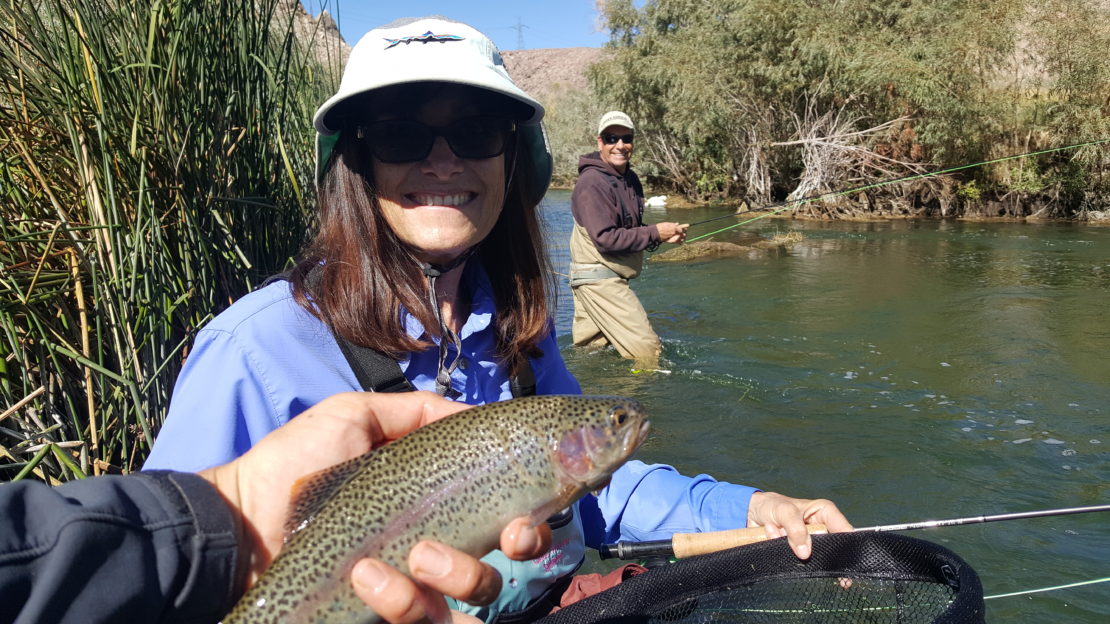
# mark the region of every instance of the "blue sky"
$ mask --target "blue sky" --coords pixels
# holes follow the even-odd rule
[[[502,50],[517,50],[522,39],[524,49],[574,47],[601,47],[608,39],[607,33],[598,31],[595,0],[406,0],[385,2],[369,0],[301,0],[308,12],[315,16],[324,8],[336,19],[345,40],[353,46],[367,30],[400,18],[438,14],[467,23],[485,33]]]

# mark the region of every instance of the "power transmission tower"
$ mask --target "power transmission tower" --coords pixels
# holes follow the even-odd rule
[[[515,27],[517,33],[517,49],[524,49],[525,47],[523,33],[524,28],[527,28],[527,26],[523,24],[520,16],[517,16],[517,23]]]

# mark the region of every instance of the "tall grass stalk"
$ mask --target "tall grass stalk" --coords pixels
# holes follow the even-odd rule
[[[295,35],[296,0],[124,0],[0,0],[0,291],[0,480],[31,475],[54,482],[112,470],[137,470],[163,420],[169,396],[193,332],[215,313],[280,268],[298,251],[311,218],[313,150],[310,117],[338,80],[339,64],[319,61],[311,45],[312,33]]]

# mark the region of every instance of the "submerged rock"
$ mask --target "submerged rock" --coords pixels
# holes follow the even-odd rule
[[[649,259],[654,262],[681,262],[710,257],[728,257],[744,255],[754,250],[754,248],[726,242],[708,240],[684,244],[673,248],[665,252],[652,255]]]
[[[652,255],[649,259],[654,262],[684,262],[708,258],[732,257],[760,255],[764,252],[789,246],[804,240],[804,236],[796,231],[785,234],[779,234],[770,239],[758,239],[750,245],[742,245],[734,243],[718,241],[711,239],[683,244],[672,248],[665,252]]]

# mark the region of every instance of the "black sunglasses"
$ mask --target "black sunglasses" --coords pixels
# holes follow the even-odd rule
[[[431,127],[413,120],[384,120],[358,126],[358,136],[369,140],[368,146],[375,158],[384,163],[404,163],[424,160],[430,153],[437,137],[443,136],[453,153],[459,158],[472,159],[492,158],[503,153],[506,149],[515,126],[511,118],[476,116],[459,119],[444,127]]]
[[[631,144],[635,138],[633,134],[616,135],[607,133],[602,135],[603,143],[610,145],[618,144],[618,141],[622,141],[626,144]]]

